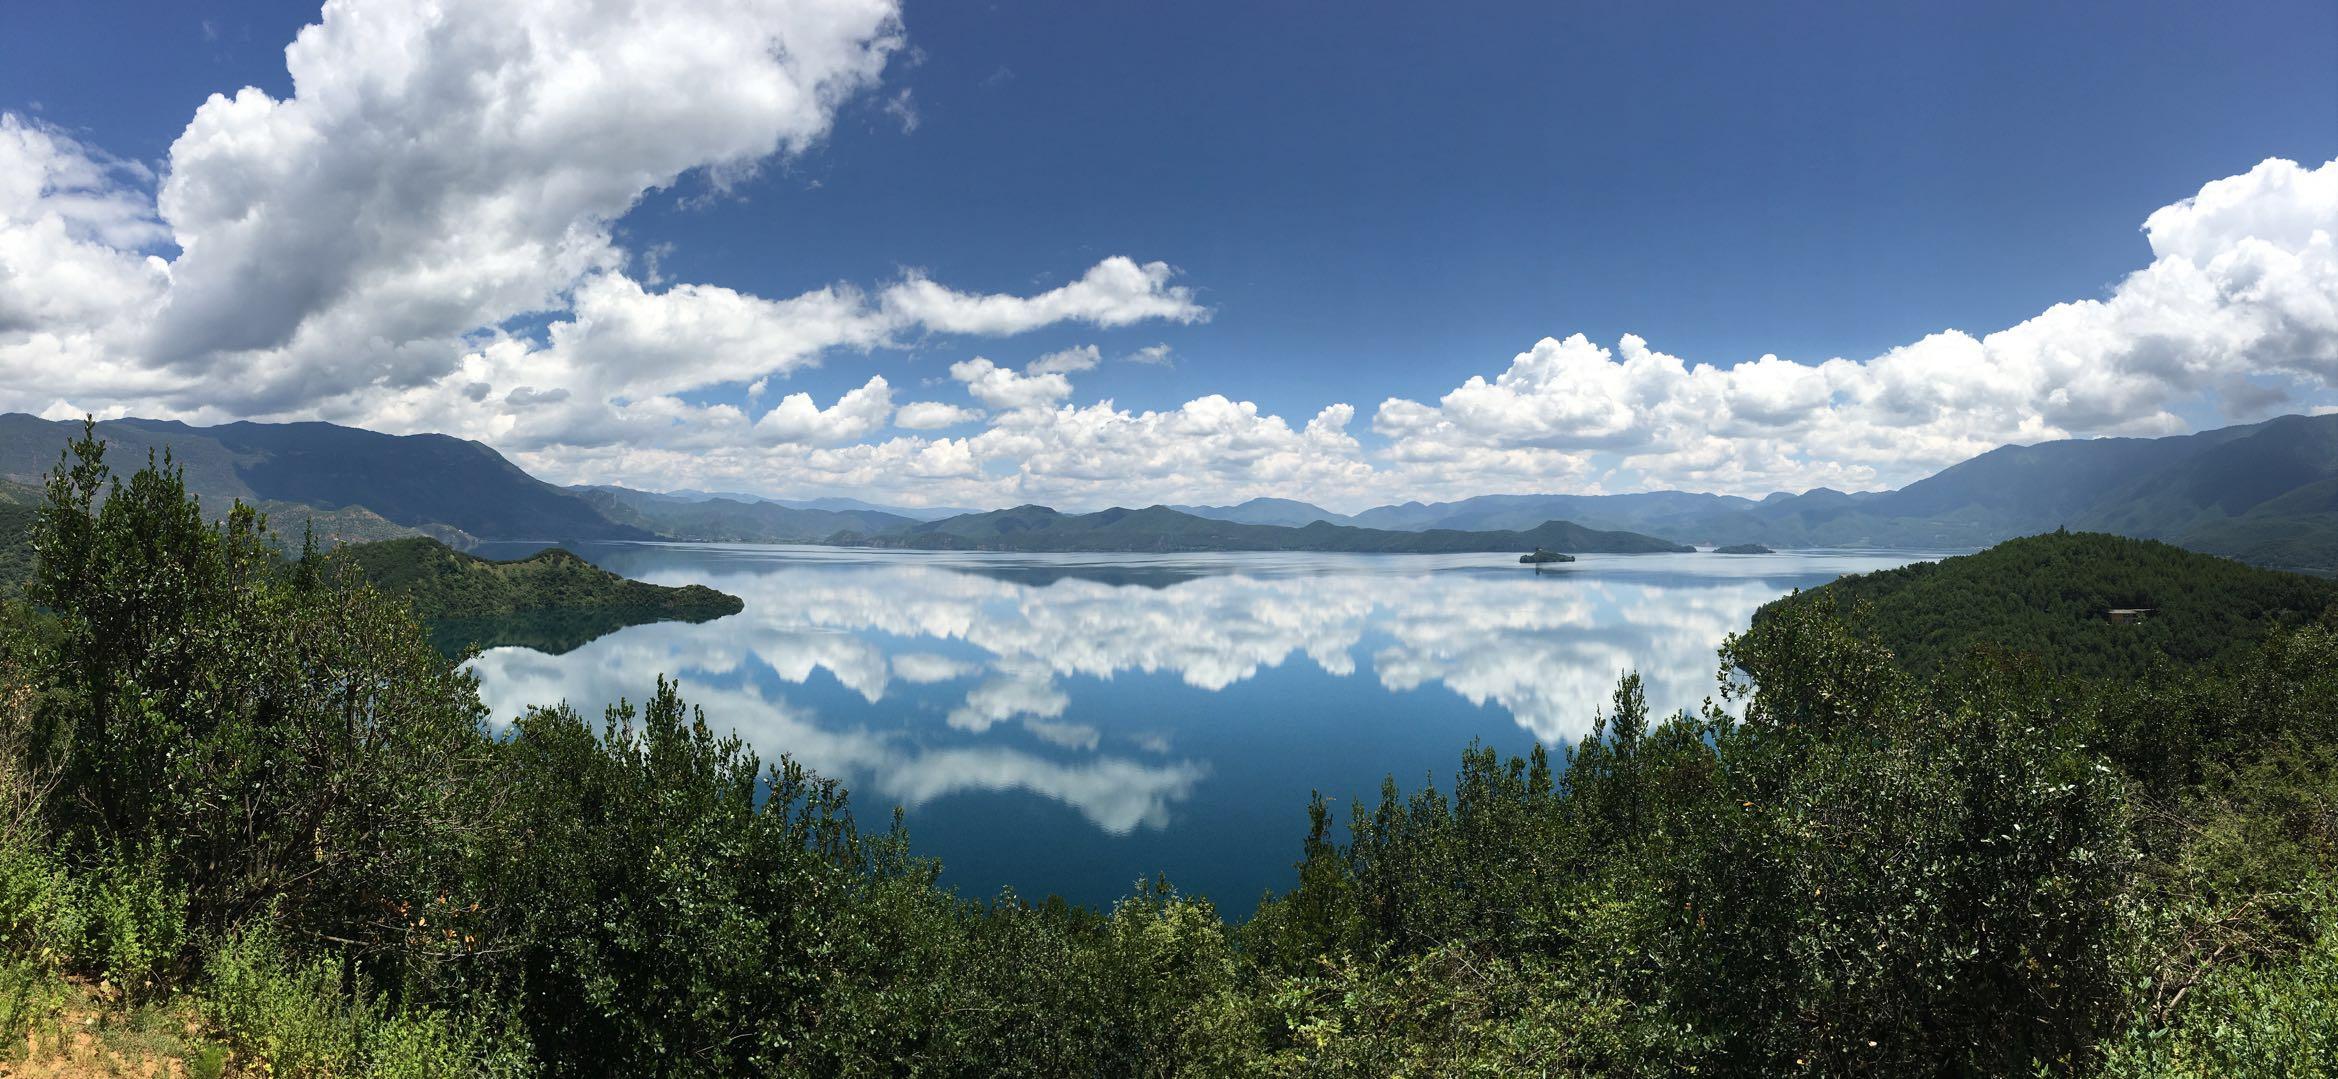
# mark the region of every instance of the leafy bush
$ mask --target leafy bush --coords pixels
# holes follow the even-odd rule
[[[0,954],[55,965],[64,961],[67,951],[75,945],[74,886],[50,851],[19,837],[0,838]]]
[[[107,856],[73,882],[72,897],[63,917],[79,965],[101,973],[131,998],[140,999],[167,993],[175,980],[187,940],[186,925],[187,893],[166,877],[159,856],[115,853]]]
[[[2143,1014],[2107,1050],[2102,1067],[2103,1076],[2178,1079],[2268,1079],[2293,1076],[2338,1074],[2338,919],[2325,902],[2316,938],[2295,959],[2260,966],[2238,965],[2208,970],[2198,982],[2189,985],[2172,1017],[2164,1022]]]
[[[428,1007],[398,1009],[384,996],[366,993],[362,979],[351,988],[348,971],[330,958],[291,959],[271,931],[256,929],[232,935],[211,955],[202,1006],[208,1019],[238,1049],[270,1074],[282,1076],[364,1076],[382,1079],[411,1079],[462,1074],[484,1076],[523,1075],[533,1071],[525,1045],[498,1024]]]
[[[229,936],[207,963],[208,984],[201,1003],[208,1019],[226,1038],[271,1074],[293,1077],[346,1075],[358,1058],[360,1017],[342,1000],[340,964],[322,957],[303,963],[285,958],[271,933],[256,929]]]

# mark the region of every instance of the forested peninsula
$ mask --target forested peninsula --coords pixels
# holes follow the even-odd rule
[[[406,598],[444,650],[470,645],[526,644],[557,653],[624,626],[667,620],[700,622],[742,611],[742,600],[702,585],[665,586],[627,579],[598,567],[565,549],[551,548],[516,560],[492,561],[458,551],[430,538],[417,537],[348,546],[335,551],[377,588]]]

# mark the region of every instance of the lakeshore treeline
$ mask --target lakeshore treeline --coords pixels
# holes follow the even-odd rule
[[[663,679],[596,716],[549,704],[491,724],[469,675],[433,647],[405,600],[379,592],[341,555],[285,556],[248,507],[210,521],[166,460],[118,480],[86,436],[49,477],[27,587],[0,612],[0,1024],[20,1048],[73,998],[178,1021],[189,1074],[356,1075],[2298,1075],[2338,1071],[2338,628],[2320,611],[2232,625],[2235,640],[2103,679],[2062,658],[2049,620],[2022,645],[1929,657],[1914,674],[1865,616],[1879,596],[1817,593],[1777,606],[1723,648],[1715,701],[1695,713],[1650,716],[1637,677],[1623,677],[1590,737],[1508,761],[1471,746],[1444,787],[1386,785],[1376,803],[1294,806],[1296,883],[1243,919],[1155,880],[1109,909],[944,891],[901,827],[857,820],[844,788],[784,758],[767,763]],[[2054,572],[2119,578],[2115,544],[2095,546]],[[2090,615],[2065,620],[2074,639],[2100,642]]]

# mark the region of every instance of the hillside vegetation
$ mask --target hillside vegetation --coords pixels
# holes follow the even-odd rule
[[[416,617],[457,637],[469,636],[479,644],[528,643],[550,637],[571,646],[622,626],[662,620],[702,621],[740,612],[740,599],[701,585],[664,586],[626,579],[563,549],[551,548],[517,560],[493,561],[456,551],[434,540],[419,537],[342,547],[331,557],[349,562],[375,588],[410,600]]]
[[[1935,674],[1982,650],[2030,656],[2052,675],[2095,679],[2140,677],[2162,661],[2185,665],[2232,659],[2255,649],[2279,630],[2312,621],[2338,600],[2338,582],[2257,568],[2157,542],[2093,533],[2055,533],[2013,540],[1979,553],[1853,576],[1772,604],[1756,615],[1757,623],[1790,606],[1821,604],[1853,614],[1855,625],[1915,673]],[[2136,621],[2115,624],[2107,614],[2114,609],[2149,609]]]
[[[51,480],[28,600],[0,605],[0,1042],[50,1045],[62,1028],[133,1033],[153,1015],[175,1031],[145,1044],[193,1073],[292,1076],[1168,1075],[2297,1076],[2338,1072],[2338,632],[2320,622],[2267,628],[2214,663],[2071,692],[2018,662],[1916,675],[1817,601],[1784,606],[1723,648],[1719,708],[1651,717],[1635,675],[1621,678],[1592,737],[1510,761],[1471,747],[1448,788],[1386,786],[1338,822],[1324,798],[1291,812],[1311,824],[1292,885],[1239,924],[1159,880],[1103,912],[1005,894],[976,902],[942,889],[901,828],[863,830],[842,787],[783,758],[767,765],[662,679],[592,721],[563,705],[533,708],[490,730],[473,680],[429,646],[405,604],[373,588],[346,558],[279,559],[250,510],[207,522],[175,473],[148,468],[112,489],[94,440]]]

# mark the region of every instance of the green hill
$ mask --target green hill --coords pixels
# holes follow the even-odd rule
[[[1891,650],[1902,664],[1918,674],[1937,674],[1978,649],[2034,655],[2052,675],[2127,679],[2148,670],[2162,657],[2181,665],[2221,661],[2252,648],[2276,628],[2311,620],[2338,600],[2338,582],[2257,568],[2157,542],[2096,533],[2056,533],[2011,540],[1976,554],[1845,578],[1772,603],[1755,615],[1758,624],[1788,606],[1834,602],[1864,633]],[[2113,622],[2112,610],[2149,610],[2135,621]]]
[[[519,644],[559,652],[623,626],[656,621],[704,621],[741,611],[743,601],[702,585],[662,586],[623,578],[557,547],[520,559],[497,562],[458,552],[434,540],[419,537],[342,547],[330,557],[348,560],[377,588],[407,597],[441,646]]]
[[[1641,553],[1686,551],[1692,548],[1642,534],[1593,530],[1560,520],[1519,531],[1401,531],[1344,526],[1318,521],[1299,528],[1209,519],[1162,506],[1136,510],[1117,508],[1086,514],[1064,514],[1043,506],[1027,505],[1011,509],[959,516],[876,534],[845,532],[829,538],[831,544],[911,549],[1055,552],[1135,552],[1288,551],[1347,553],[1419,553],[1526,552],[1539,548],[1582,553]]]

